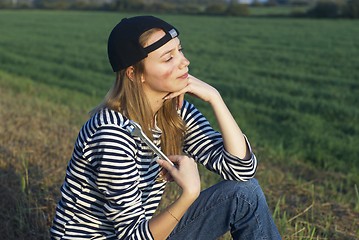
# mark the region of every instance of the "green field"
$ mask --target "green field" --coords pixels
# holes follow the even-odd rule
[[[167,15],[158,15],[173,24],[180,30],[180,36],[184,52],[191,62],[190,73],[210,83],[220,91],[239,124],[250,140],[260,161],[260,166],[257,177],[261,182],[276,220],[284,239],[355,239],[359,237],[359,195],[358,191],[359,175],[359,58],[359,34],[358,21],[346,20],[325,20],[278,18],[243,18]],[[0,235],[8,239],[48,239],[47,232],[59,194],[59,189],[77,132],[86,118],[86,113],[100,101],[113,81],[114,77],[107,59],[106,47],[108,34],[114,25],[127,14],[98,12],[54,11],[18,11],[1,10],[0,18],[0,119],[3,123],[0,129],[0,189],[4,196],[0,202]],[[214,176],[201,170],[203,188],[219,180]],[[210,120],[215,120],[206,104],[191,98]],[[164,200],[164,205],[177,194],[176,188],[171,185]]]

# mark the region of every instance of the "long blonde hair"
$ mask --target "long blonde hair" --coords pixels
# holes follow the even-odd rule
[[[133,65],[134,71],[134,77],[131,81],[126,73],[126,68],[116,73],[116,79],[113,85],[108,92],[102,103],[89,113],[92,115],[104,108],[108,108],[118,112],[140,124],[146,135],[152,139],[153,115],[150,105],[144,92],[141,80],[141,76],[144,72],[144,62],[143,60]],[[182,154],[183,139],[186,128],[183,120],[178,114],[176,109],[177,99],[166,100],[157,113],[157,126],[162,130],[161,141],[161,147],[166,155]],[[144,46],[152,34],[161,29],[150,29],[142,34],[139,40],[140,44]]]

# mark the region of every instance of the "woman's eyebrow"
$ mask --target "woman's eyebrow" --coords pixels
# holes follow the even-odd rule
[[[167,51],[162,54],[161,54],[160,58],[161,58],[167,54],[172,52],[174,50],[172,49],[171,49]]]
[[[173,51],[175,48],[173,48],[161,54],[160,58],[169,53]],[[179,47],[181,47],[181,42],[179,42],[177,47],[181,48]]]

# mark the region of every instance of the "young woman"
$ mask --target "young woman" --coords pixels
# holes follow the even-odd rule
[[[66,177],[61,189],[62,197],[58,204],[51,232],[52,239],[216,239],[229,230],[234,239],[281,239],[273,222],[261,188],[253,177],[257,166],[257,161],[246,138],[236,123],[217,90],[204,82],[189,74],[189,61],[184,57],[177,29],[160,19],[150,16],[139,16],[124,19],[112,30],[108,42],[108,52],[110,63],[117,76],[114,86],[109,91],[103,103],[92,112],[92,116],[80,131],[66,173]],[[220,128],[220,133],[213,130],[208,121],[193,105],[182,98],[187,93],[196,96],[209,104],[212,108]],[[167,181],[175,181],[182,190],[180,197],[158,215],[153,215],[160,201]],[[203,164],[206,168],[219,174],[225,180],[200,193],[200,180],[197,168],[197,163]],[[141,138],[131,135],[132,121],[138,123],[146,134],[168,157],[174,165],[158,157]]]

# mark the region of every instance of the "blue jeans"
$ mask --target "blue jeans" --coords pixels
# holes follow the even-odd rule
[[[177,225],[168,238],[168,240],[191,240],[205,240],[216,239],[224,234],[229,230],[234,240],[258,240],[263,239],[274,240],[281,239],[278,230],[274,223],[263,193],[256,179],[252,179],[246,182],[228,181],[223,181],[201,192],[201,194],[188,210]]]

